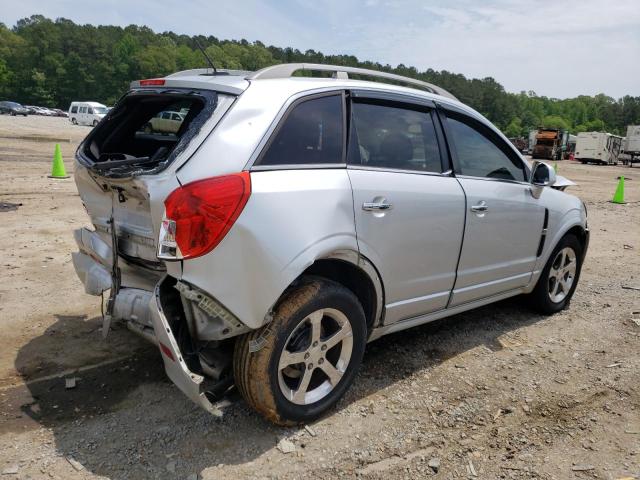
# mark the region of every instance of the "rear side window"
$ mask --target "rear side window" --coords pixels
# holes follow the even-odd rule
[[[416,110],[382,104],[362,103],[352,103],[352,131],[349,152],[349,163],[372,167],[441,173],[441,159],[434,124],[429,111]]]
[[[330,164],[343,163],[343,104],[341,95],[331,95],[306,100],[294,105],[285,117],[260,160],[256,164],[263,165]]]
[[[454,145],[461,175],[519,181],[525,181],[524,164],[495,133],[471,120],[464,117],[447,113],[447,122]]]

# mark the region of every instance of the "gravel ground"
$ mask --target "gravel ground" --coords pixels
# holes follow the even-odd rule
[[[579,183],[572,191],[587,203],[592,239],[581,281],[569,309],[548,318],[530,312],[520,297],[380,339],[369,345],[361,373],[336,410],[307,428],[284,429],[265,422],[236,397],[222,419],[213,418],[193,405],[165,377],[158,351],[119,327],[104,342],[100,336],[100,301],[84,294],[71,265],[72,231],[88,221],[72,180],[47,179],[54,143],[60,141],[68,172],[72,172],[72,153],[89,128],[71,126],[66,119],[37,117],[17,118],[0,116],[0,199],[17,207],[0,209],[4,242],[1,246],[0,323],[4,328],[0,346],[0,478],[218,479],[237,478],[457,478],[615,479],[640,478],[640,384],[638,352],[640,338],[640,173],[626,167],[598,167],[559,161],[559,173]],[[627,176],[626,205],[608,204],[620,174]],[[65,379],[75,379],[75,388],[65,388]]]

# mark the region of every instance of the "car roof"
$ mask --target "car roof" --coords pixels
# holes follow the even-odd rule
[[[372,78],[384,81],[383,85],[388,85],[392,82],[404,84],[413,87],[419,87],[421,91],[431,92],[439,96],[457,100],[454,96],[442,88],[427,82],[417,79],[387,72],[344,66],[302,63],[290,63],[273,65],[254,72],[233,70],[193,69],[173,73],[163,78],[138,80],[131,83],[131,88],[159,87],[194,88],[213,89],[230,93],[239,94],[248,88],[249,84],[258,80],[277,80],[284,81],[299,78],[294,76],[296,72],[323,72],[332,78],[312,77],[322,80],[338,80],[347,81],[349,86],[353,81],[348,75],[355,75],[359,77]],[[380,82],[367,82],[371,83],[382,83]]]
[[[425,99],[454,107],[481,121],[503,136],[501,132],[481,114],[463,103],[445,90],[437,86],[411,78],[388,73],[351,67],[301,63],[299,64],[279,64],[254,72],[231,70],[218,70],[216,75],[211,68],[186,70],[174,73],[162,78],[132,81],[130,85],[131,89],[139,90],[144,89],[152,90],[166,87],[212,90],[219,92],[240,95],[252,85],[276,94],[281,98],[287,98],[307,92],[334,89],[359,89],[400,94],[420,99]],[[298,70],[331,72],[331,77],[291,76]],[[348,74],[354,74],[360,77],[368,77],[377,78],[383,81],[373,81],[349,78]],[[392,81],[408,84],[408,86],[393,84]]]

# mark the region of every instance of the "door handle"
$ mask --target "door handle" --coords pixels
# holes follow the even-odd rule
[[[366,211],[382,211],[389,210],[392,208],[392,204],[384,202],[364,202],[362,206],[362,209]]]
[[[475,205],[471,206],[470,210],[475,213],[484,212],[488,211],[489,208],[484,201],[482,201],[477,205]]]

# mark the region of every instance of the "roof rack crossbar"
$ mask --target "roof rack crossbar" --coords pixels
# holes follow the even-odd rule
[[[416,86],[435,94],[457,100],[456,97],[444,89],[432,84],[412,78],[394,74],[372,70],[354,67],[306,63],[290,63],[286,64],[279,64],[264,68],[247,76],[246,80],[286,78],[291,77],[295,72],[300,70],[315,71],[332,72],[335,78],[347,79],[349,74],[358,75],[391,80],[413,86]]]

